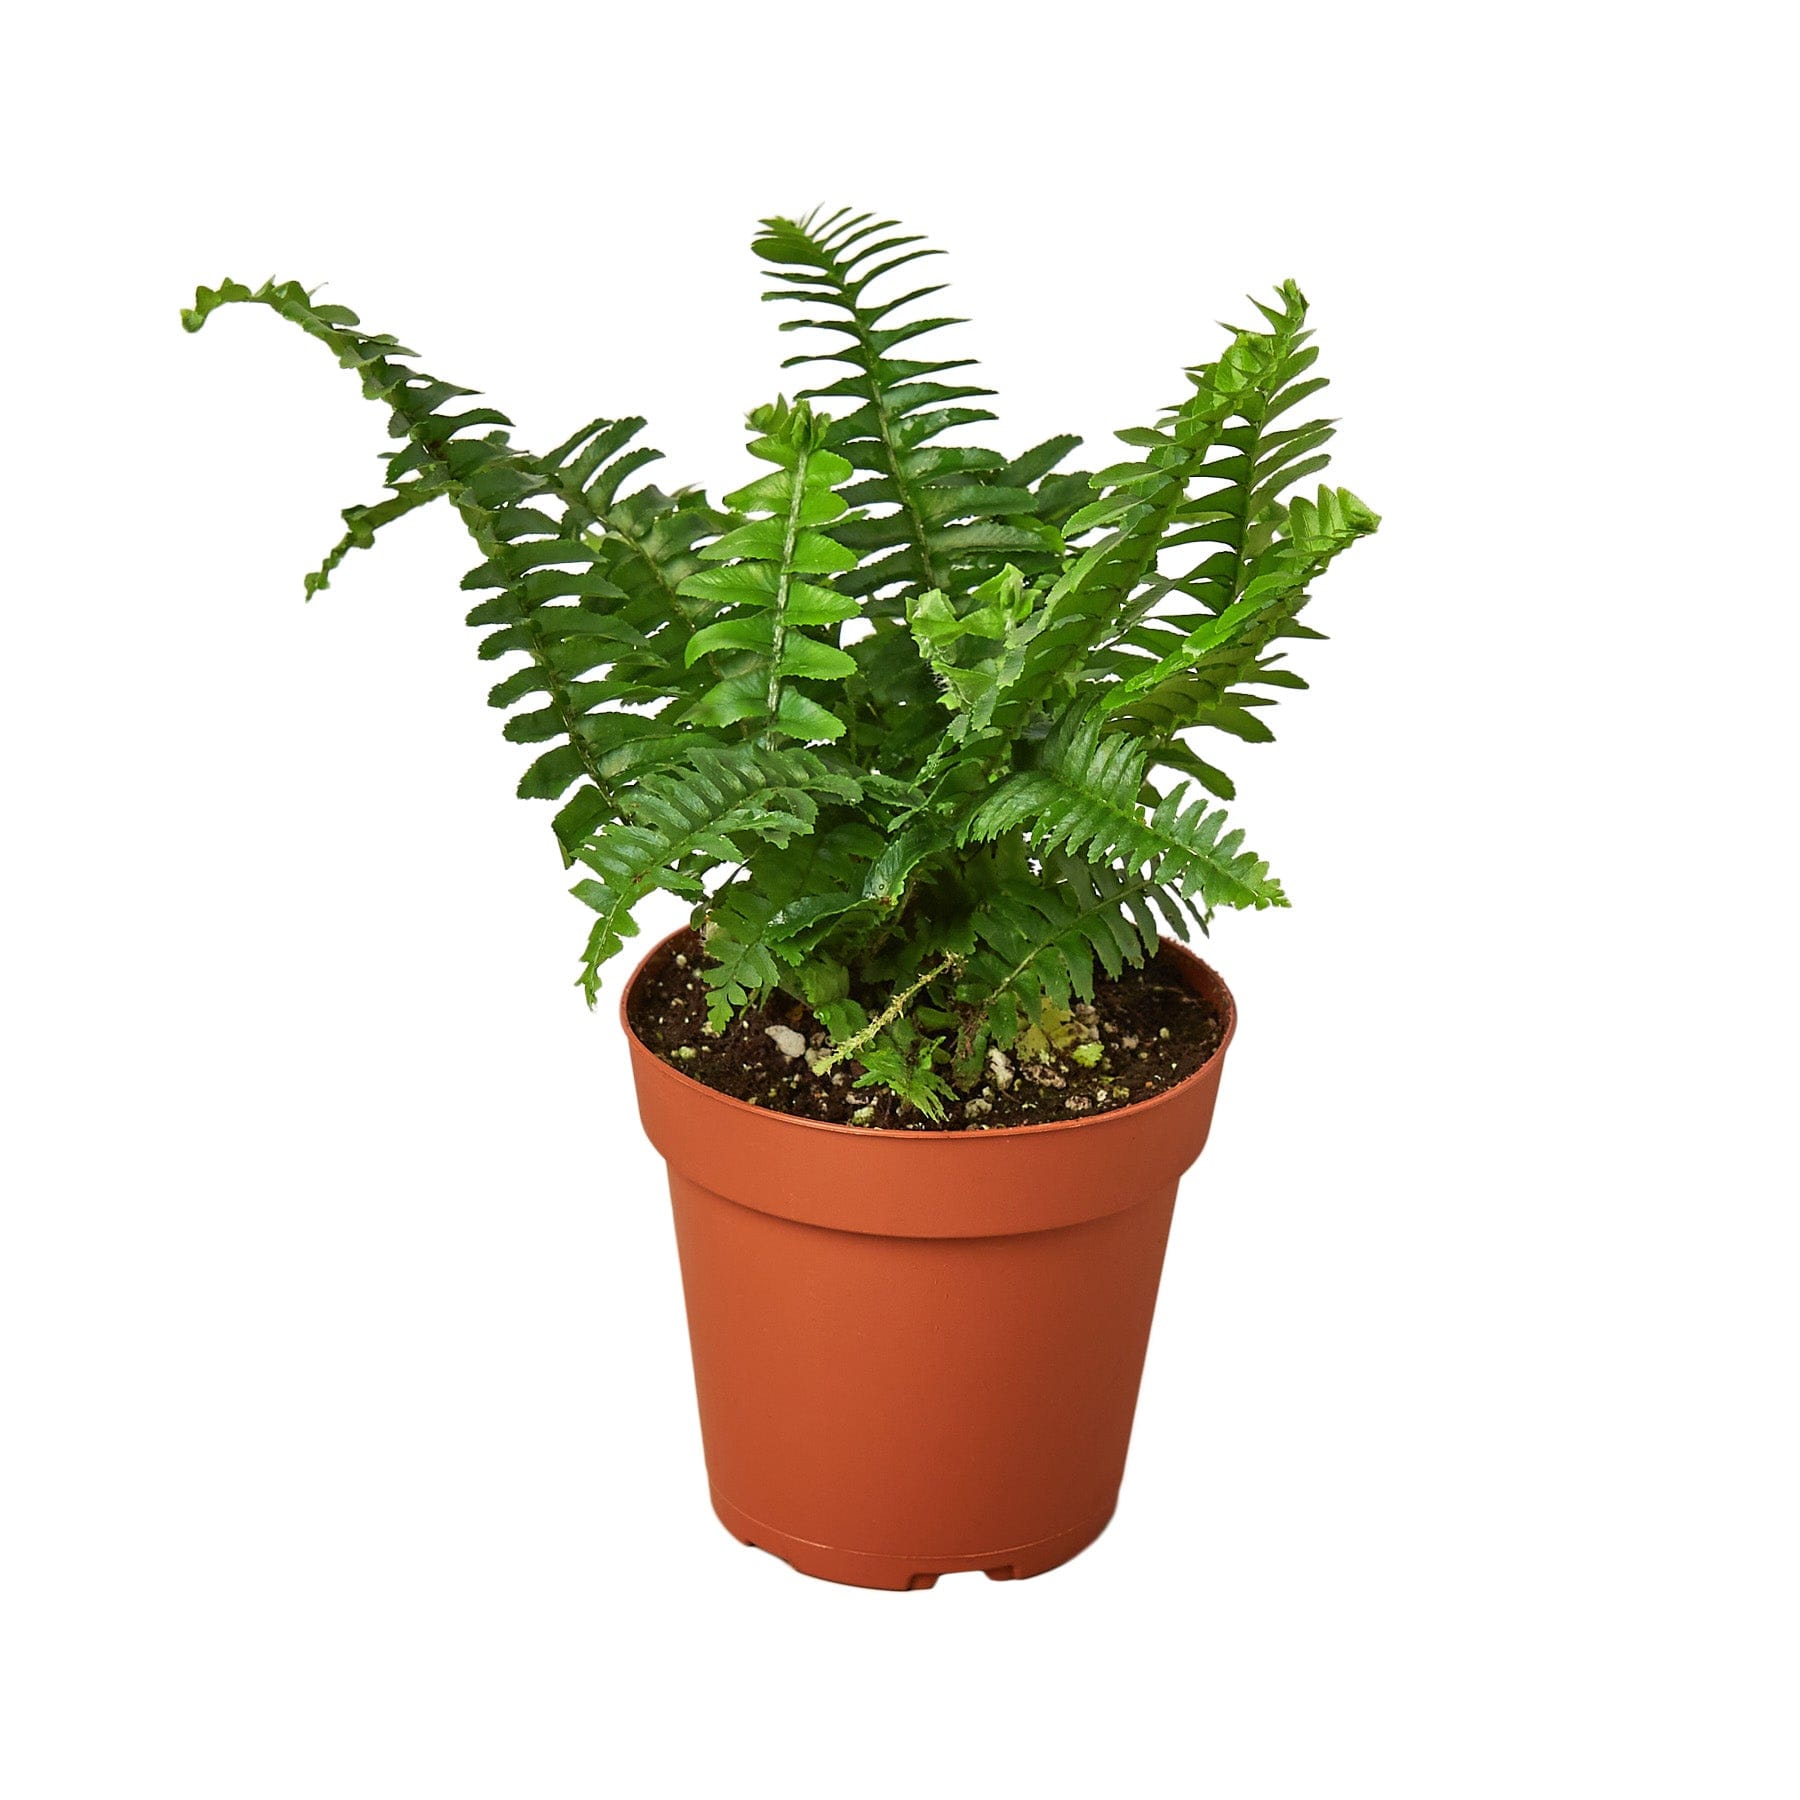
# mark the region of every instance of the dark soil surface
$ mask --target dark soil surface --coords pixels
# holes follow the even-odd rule
[[[889,1129],[984,1129],[1067,1120],[1147,1099],[1193,1074],[1218,1049],[1224,1024],[1211,1005],[1189,991],[1167,956],[1114,980],[1099,978],[1092,1007],[1078,1008],[1075,1023],[1084,1040],[1037,1062],[1015,1052],[993,1062],[980,1084],[951,1103],[945,1121],[935,1126],[884,1090],[854,1086],[862,1067],[852,1060],[823,1076],[814,1074],[791,1033],[813,1050],[827,1041],[805,1006],[778,995],[770,1007],[743,1012],[717,1037],[706,1032],[705,990],[698,973],[705,960],[699,937],[690,931],[674,941],[669,955],[640,981],[632,997],[630,1020],[638,1039],[684,1074],[743,1101],[808,1119]]]

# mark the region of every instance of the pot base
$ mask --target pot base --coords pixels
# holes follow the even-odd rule
[[[967,1556],[887,1555],[839,1549],[800,1538],[760,1522],[730,1503],[714,1489],[710,1494],[715,1513],[732,1536],[748,1546],[768,1551],[802,1574],[845,1585],[890,1591],[932,1588],[940,1575],[980,1571],[993,1580],[1025,1579],[1044,1573],[1072,1559],[1099,1536],[1112,1517],[1113,1508],[1078,1526],[1037,1542]]]

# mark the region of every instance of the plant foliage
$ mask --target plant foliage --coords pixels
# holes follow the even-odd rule
[[[961,323],[924,306],[942,287],[910,284],[933,250],[894,222],[848,211],[764,221],[754,245],[775,284],[767,294],[817,346],[787,358],[813,385],[751,414],[749,452],[764,471],[719,501],[649,483],[641,418],[597,418],[542,456],[513,443],[511,421],[469,391],[419,371],[410,350],[291,282],[201,288],[182,322],[193,331],[227,303],[266,306],[324,344],[389,414],[383,497],[345,510],[345,533],[305,583],[309,597],[392,520],[441,498],[463,519],[480,557],[465,579],[482,658],[508,665],[491,694],[509,740],[534,748],[518,792],[553,803],[556,841],[594,918],[578,977],[591,1002],[644,897],[662,889],[690,900],[706,939],[713,1025],[784,990],[809,1006],[831,1040],[819,1057],[935,1118],[988,1054],[1154,954],[1160,932],[1204,928],[1216,908],[1285,906],[1283,890],[1218,804],[1234,795],[1209,743],[1269,741],[1268,707],[1302,682],[1285,661],[1318,576],[1378,519],[1347,489],[1292,492],[1324,468],[1331,423],[1294,415],[1320,388],[1302,294],[1286,282],[1156,421],[1117,434],[1132,455],[1093,474],[1062,469],[1079,439],[1062,435],[1014,457],[966,441],[993,418],[969,358],[938,353],[938,334]]]

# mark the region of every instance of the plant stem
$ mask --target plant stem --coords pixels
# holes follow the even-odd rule
[[[939,976],[959,966],[961,959],[954,953],[947,953],[940,963],[916,979],[911,985],[895,994],[881,1013],[866,1026],[841,1043],[832,1046],[828,1054],[812,1065],[815,1073],[822,1074],[853,1055],[899,1018],[915,995]]]

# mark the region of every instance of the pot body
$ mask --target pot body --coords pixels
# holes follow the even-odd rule
[[[940,1573],[979,1569],[996,1578],[1028,1577],[1067,1561],[1105,1528],[1119,1491],[1178,1179],[1204,1146],[1235,1013],[1224,983],[1186,949],[1169,944],[1190,986],[1224,1013],[1227,1037],[1203,1069],[1157,1098],[1081,1120],[989,1131],[893,1132],[827,1125],[752,1107],[680,1074],[627,1031],[644,1128],[668,1163],[712,1505],[732,1534],[818,1577],[878,1588],[929,1587]],[[671,952],[665,940],[642,967]]]

